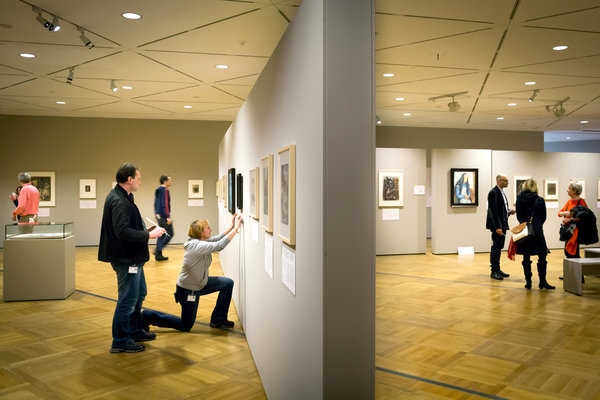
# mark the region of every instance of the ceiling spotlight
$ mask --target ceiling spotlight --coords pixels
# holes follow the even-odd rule
[[[403,116],[411,116],[411,113],[403,113]]]
[[[124,18],[134,20],[141,19],[141,15],[136,13],[130,12],[125,12],[121,14]]]
[[[42,17],[41,12],[38,12],[36,19],[44,28],[48,28],[50,24],[50,22],[44,18]]]
[[[385,73],[384,72],[383,77],[393,77],[396,75],[393,73]]]
[[[111,80],[111,82],[110,86],[112,91],[115,92],[119,89],[118,88],[115,83],[115,80]]]
[[[63,105],[67,103],[64,101],[56,101],[56,104]]]
[[[68,76],[66,82],[68,84],[72,84],[74,72],[74,67],[73,67],[69,69],[69,71]]]
[[[122,86],[122,89],[128,90],[132,90],[134,88],[131,86]]]
[[[406,99],[402,97],[398,97],[394,99],[397,101],[403,101]]]
[[[457,96],[462,95],[468,93],[468,91],[464,91],[462,92],[452,93],[433,97],[429,98],[430,101],[434,101],[438,99],[447,98],[447,97],[451,98],[451,102],[448,103],[448,109],[450,112],[454,112],[458,111],[461,107],[461,105],[454,99],[456,95]]]
[[[533,102],[537,95],[539,91],[539,89],[535,89],[530,97],[528,98],[528,102]]]
[[[221,64],[214,66],[218,69],[228,69],[229,67],[228,65]]]
[[[554,46],[552,49],[556,51],[560,51],[568,49],[568,46],[566,45],[556,45],[558,46]]]
[[[529,86],[534,85],[537,83],[534,81],[527,81],[529,82],[525,82],[524,84]]]
[[[587,120],[583,120],[579,122],[582,124],[587,124],[590,122]]]
[[[183,107],[187,109],[191,109],[193,107],[190,105],[184,105]]]
[[[502,117],[496,117],[497,120],[503,120],[506,118]]]
[[[92,42],[85,34],[85,30],[82,28],[78,26],[75,28],[81,33],[79,37],[83,44],[89,49],[91,49],[95,47],[95,46]]]
[[[381,125],[382,124],[382,120],[377,116],[376,117],[376,123],[377,125]]]
[[[54,15],[53,20],[51,24],[52,28],[51,30],[49,26],[49,29],[53,32],[57,32],[61,30],[61,26],[59,20],[57,16],[55,16]]]
[[[516,103],[508,103],[507,105],[511,107],[515,106],[518,104]]]
[[[563,104],[571,98],[567,97],[559,101],[552,106],[548,105],[545,106],[546,111],[551,113],[556,117],[560,119],[561,118],[566,114],[566,110],[564,109]]]
[[[24,58],[35,58],[35,55],[30,53],[20,53],[20,56]]]

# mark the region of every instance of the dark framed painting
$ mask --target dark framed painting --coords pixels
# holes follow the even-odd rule
[[[260,190],[259,187],[259,170],[261,170],[257,167],[249,170],[249,213],[251,217],[258,220],[259,218],[259,203],[258,198]]]
[[[378,171],[378,205],[380,208],[385,207],[403,207],[403,179],[404,175],[402,171],[396,170],[386,170],[382,169]]]
[[[241,173],[238,173],[236,177],[236,208],[243,212],[243,177]]]
[[[477,207],[479,198],[478,191],[478,168],[451,168],[450,173],[450,203],[451,207]]]
[[[295,153],[296,145],[290,145],[279,150],[278,155],[279,201],[279,222],[278,227],[280,239],[289,246],[295,246],[296,216],[296,160]]]
[[[39,192],[40,196],[40,200],[39,207],[55,207],[55,172],[28,172],[31,176],[31,184],[37,188]]]
[[[261,224],[265,231],[271,233],[273,232],[273,158],[274,158],[273,154],[269,154],[261,158],[260,183],[260,218]]]
[[[236,173],[235,168],[231,168],[228,170],[227,191],[227,205],[228,209],[231,214],[235,214],[236,210],[236,206],[235,202],[236,198]]]
[[[516,204],[517,198],[519,194],[523,191],[523,186],[526,181],[532,178],[531,177],[530,175],[524,176],[526,175],[521,175],[523,176],[514,176],[514,186],[513,194],[514,192],[513,200],[513,204],[517,205]]]

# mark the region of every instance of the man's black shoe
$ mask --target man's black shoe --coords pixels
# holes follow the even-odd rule
[[[501,270],[498,271],[501,276],[504,277],[510,277],[510,275],[506,273]]]
[[[133,335],[133,340],[137,342],[149,341],[157,339],[156,338],[156,334],[145,330],[142,330],[141,332],[134,336]]]
[[[163,256],[162,251],[158,251],[154,253],[156,262],[157,261],[164,261],[168,260],[168,257]]]
[[[134,353],[144,351],[145,348],[144,345],[135,343],[133,340],[128,340],[127,342],[122,345],[117,346],[113,345],[110,350],[110,353],[123,353],[121,352],[130,353]]]
[[[234,323],[233,321],[225,320],[224,321],[212,322],[210,322],[210,326],[211,328],[224,329],[230,329],[234,327]]]
[[[493,279],[499,280],[503,280],[504,279],[502,275],[497,271],[495,271],[491,273],[490,277]]]

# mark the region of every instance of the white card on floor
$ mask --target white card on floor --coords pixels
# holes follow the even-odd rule
[[[137,274],[138,271],[138,267],[136,266],[130,266],[129,269],[128,273],[133,274]]]
[[[187,297],[187,301],[190,302],[195,302],[196,300],[196,296],[194,295],[188,295]]]
[[[474,247],[458,247],[458,255],[473,255],[474,253]]]

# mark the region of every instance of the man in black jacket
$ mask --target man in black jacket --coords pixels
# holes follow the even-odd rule
[[[506,175],[500,174],[496,178],[497,185],[491,189],[488,195],[488,208],[487,212],[486,229],[491,230],[492,240],[492,244],[490,254],[491,274],[491,278],[501,280],[505,277],[509,277],[509,274],[504,273],[500,268],[500,256],[505,243],[505,234],[508,229],[508,216],[514,214],[515,210],[510,210],[506,196],[502,189],[508,186],[508,179]]]
[[[117,184],[113,190],[106,196],[104,207],[98,257],[99,261],[110,262],[117,276],[118,290],[118,299],[113,319],[112,330],[113,339],[111,353],[117,353],[126,352],[130,353],[144,351],[144,346],[135,342],[153,340],[155,335],[142,329],[140,322],[140,314],[143,301],[147,293],[143,265],[149,259],[148,240],[162,236],[166,231],[162,228],[156,228],[149,232],[146,228],[138,209],[134,202],[133,194],[141,184],[141,172],[132,164],[124,164],[118,170],[116,176]]]

